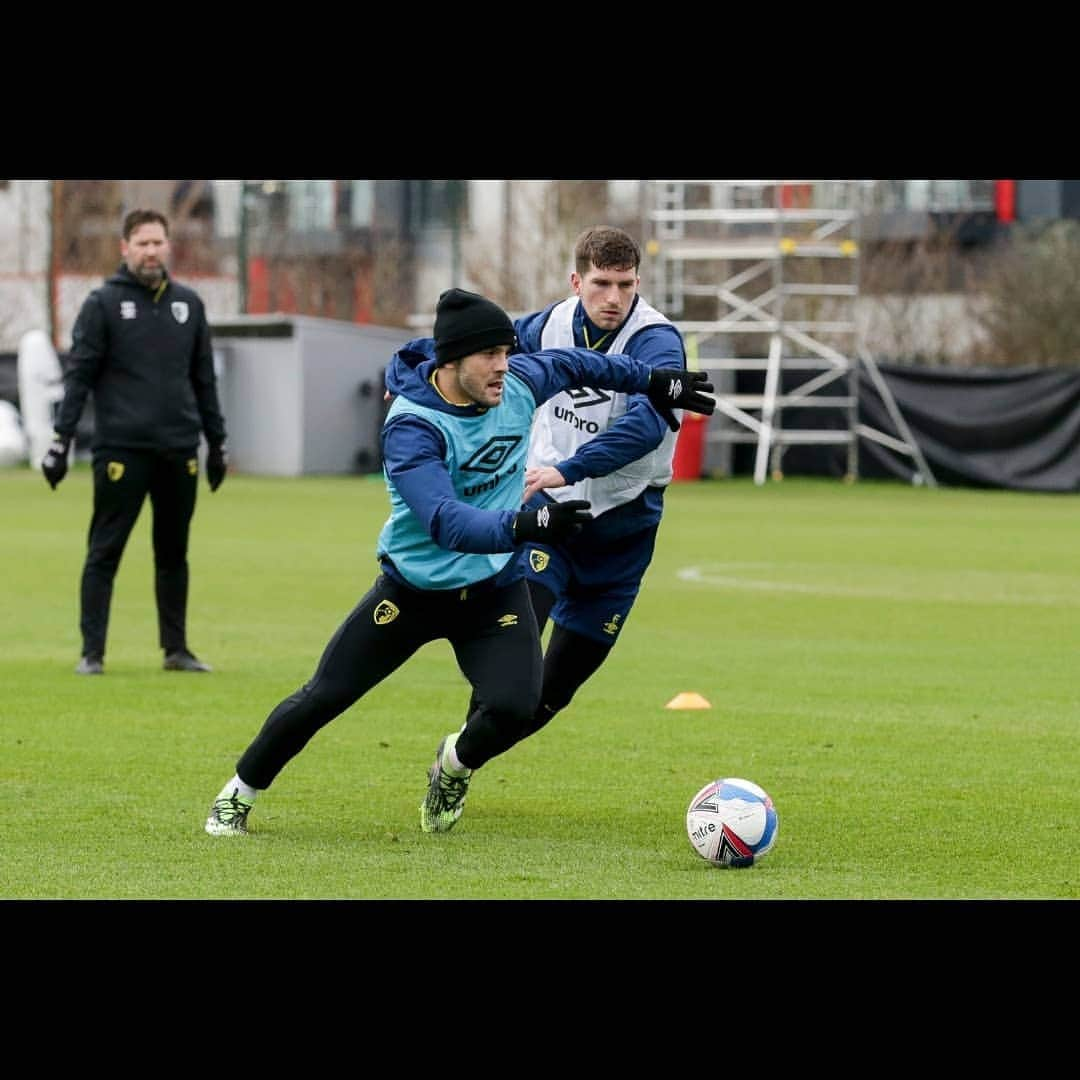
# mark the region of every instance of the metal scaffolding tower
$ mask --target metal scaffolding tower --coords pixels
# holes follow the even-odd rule
[[[651,180],[649,185],[647,242],[653,303],[673,320],[687,339],[688,351],[717,378],[717,414],[706,438],[711,443],[756,443],[754,483],[781,478],[784,452],[792,445],[837,444],[846,447],[846,479],[857,479],[859,437],[867,437],[913,457],[925,483],[936,483],[873,360],[859,342],[855,310],[859,289],[860,180]],[[867,370],[897,429],[899,438],[869,428],[858,421],[858,377],[860,365]],[[784,411],[796,407],[839,411],[840,426],[801,429],[784,426]],[[761,393],[734,393],[736,372],[762,371],[765,382]]]

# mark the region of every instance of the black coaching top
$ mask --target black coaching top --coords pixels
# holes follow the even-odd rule
[[[54,426],[57,435],[71,439],[89,393],[93,391],[95,424],[92,448],[115,447],[134,449],[195,451],[202,431],[211,447],[225,443],[225,426],[218,398],[210,333],[203,302],[194,290],[178,284],[166,275],[156,289],[145,286],[123,265],[85,300],[74,325],[69,363],[64,377],[65,393]]]

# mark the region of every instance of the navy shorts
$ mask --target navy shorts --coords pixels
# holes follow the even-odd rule
[[[549,616],[555,624],[603,644],[612,645],[625,624],[640,588],[643,576],[653,556],[658,528],[657,524],[599,546],[587,536],[573,538],[555,547],[534,543],[524,546],[522,553],[526,575],[529,580],[550,590],[557,598]]]

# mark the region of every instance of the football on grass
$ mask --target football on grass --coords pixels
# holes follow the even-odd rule
[[[690,802],[686,816],[687,833],[694,850],[707,861],[719,867],[744,868],[752,866],[772,849],[777,838],[778,816],[771,798],[758,784],[737,777],[711,781],[699,790]]]

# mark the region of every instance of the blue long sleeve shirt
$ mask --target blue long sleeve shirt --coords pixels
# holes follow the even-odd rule
[[[555,349],[511,356],[501,404],[491,409],[478,405],[458,406],[447,403],[431,383],[437,365],[432,338],[413,340],[396,353],[386,373],[387,388],[394,397],[381,433],[384,470],[392,509],[377,542],[377,555],[386,573],[421,590],[462,588],[492,578],[506,583],[522,575],[514,554],[513,520],[521,505],[529,431],[536,407],[567,388],[588,385],[632,394],[647,389],[652,366],[624,355],[607,356],[587,349]]]

